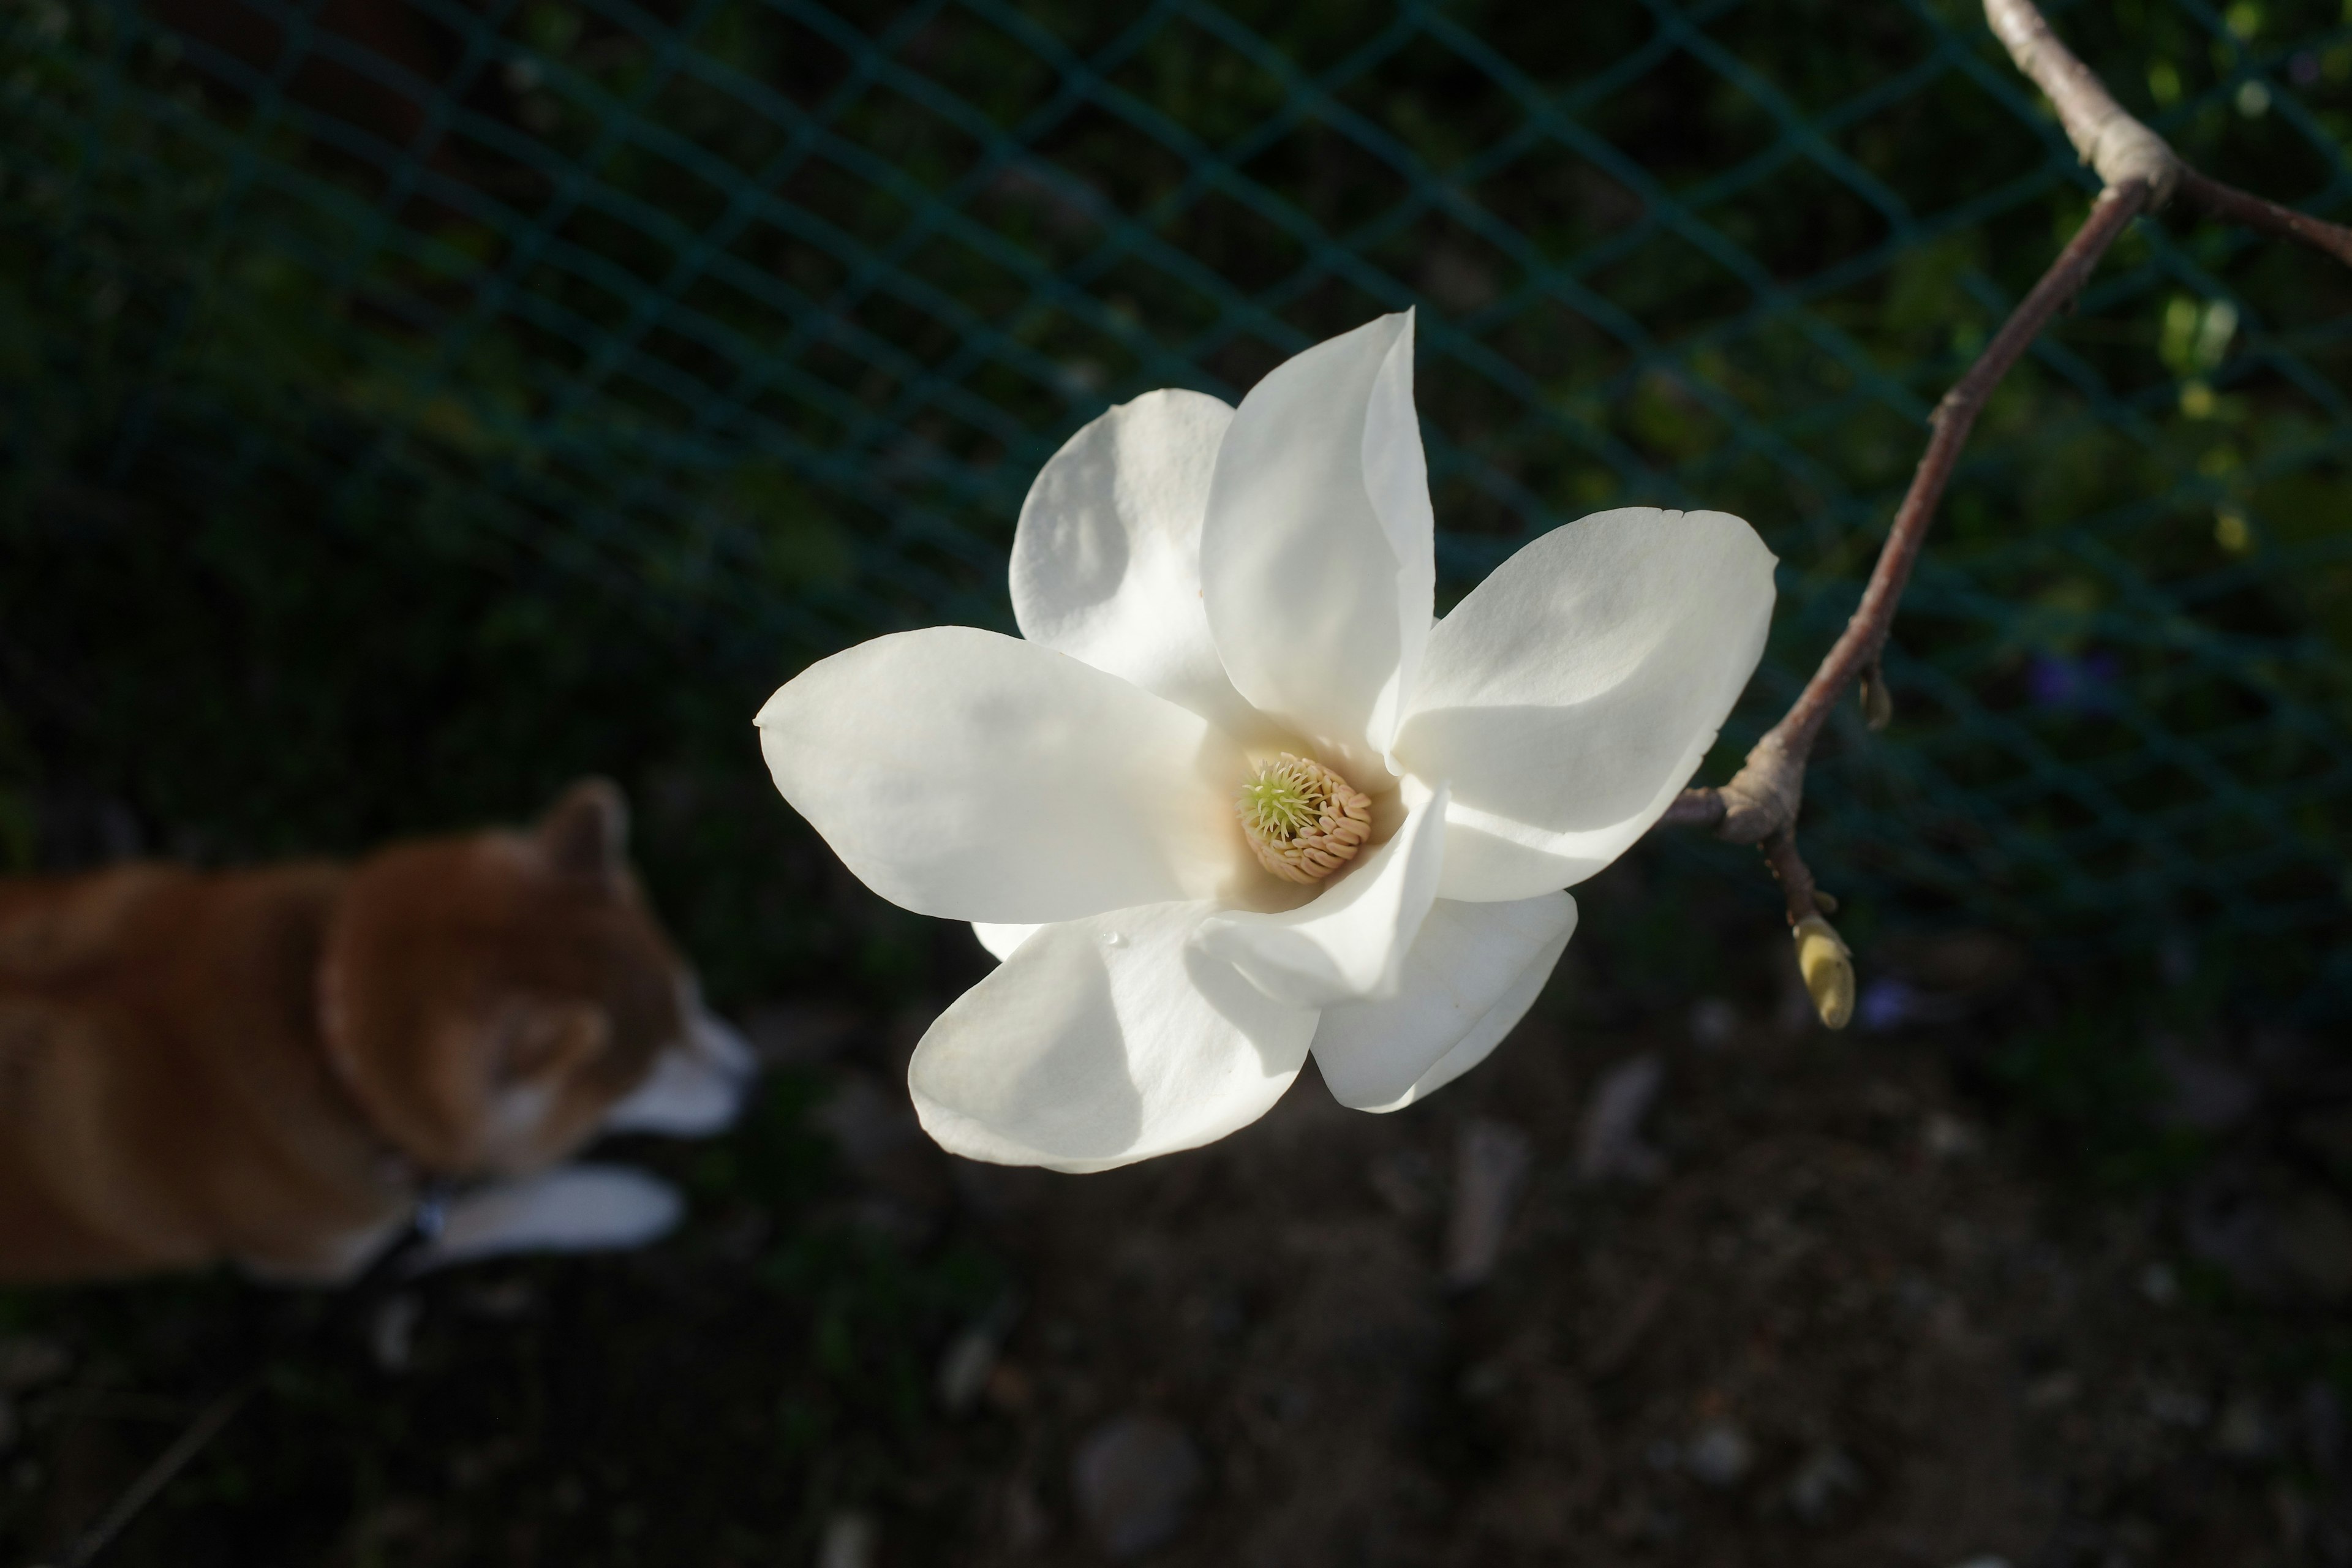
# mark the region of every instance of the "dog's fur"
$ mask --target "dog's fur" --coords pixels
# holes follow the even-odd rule
[[[0,880],[0,1280],[68,1280],[236,1261],[265,1276],[324,1282],[351,1278],[402,1227],[426,1177],[485,1183],[459,1207],[446,1247],[451,1258],[519,1247],[623,1245],[665,1230],[677,1208],[667,1190],[631,1173],[553,1165],[604,1127],[704,1132],[730,1118],[749,1055],[697,1002],[692,978],[646,907],[624,858],[625,808],[613,786],[593,780],[567,791],[532,833],[487,833],[392,847],[354,866],[320,862],[211,874],[145,862],[76,877]]]

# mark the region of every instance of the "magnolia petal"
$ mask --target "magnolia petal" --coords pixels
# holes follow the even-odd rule
[[[1531,1007],[1549,981],[1570,939],[1564,931],[1551,947],[1538,956],[1472,1030],[1464,1037],[1402,1096],[1390,1104],[1363,1109],[1379,1111],[1397,1110],[1416,1102],[1479,1065],[1500,1044]]]
[[[1432,631],[1410,713],[1394,742],[1394,756],[1411,772],[1448,778],[1454,785],[1442,897],[1484,901],[1517,900],[1579,881],[1608,864],[1652,826],[1695,771],[1758,664],[1773,605],[1773,557],[1747,522],[1723,513],[1626,509],[1591,516],[1531,542],[1498,568]]]
[[[814,664],[773,695],[758,717],[763,752],[778,787],[855,874],[883,897],[918,912],[955,920],[1024,922],[1066,920],[1142,903],[1212,897],[1251,870],[1234,820],[1231,792],[1245,763],[1234,742],[1192,711],[1052,649],[975,628],[946,626],[880,637]]]
[[[1211,905],[1181,902],[1123,910],[1042,928],[940,1016],[919,1042],[908,1068],[908,1084],[921,1124],[945,1149],[975,1160],[1078,1172],[1099,1170],[1212,1142],[1259,1118],[1302,1068],[1317,1014],[1275,1001],[1190,940]]]
[[[1016,949],[1041,927],[1034,924],[1012,924],[993,922],[972,922],[971,929],[982,946],[1000,962],[1009,958]]]
[[[1409,703],[1433,621],[1434,579],[1433,513],[1413,396],[1414,316],[1408,310],[1404,328],[1384,359],[1367,409],[1362,450],[1366,489],[1398,563],[1395,584],[1400,649],[1396,677],[1381,690],[1368,731],[1368,740],[1386,752]],[[1406,771],[1388,756],[1392,774]]]
[[[1214,396],[1164,389],[1110,409],[1076,433],[1041,470],[1024,502],[1014,538],[1009,576],[1014,613],[1023,635],[1187,707],[1235,735],[1249,734],[1259,720],[1226,676],[1208,628],[1199,570],[1202,530],[1217,451],[1234,411]]]
[[[1442,784],[1433,795],[1411,808],[1397,832],[1307,905],[1278,913],[1226,910],[1202,922],[1200,940],[1207,951],[1230,961],[1267,994],[1297,1005],[1318,1008],[1344,1001],[1395,995],[1410,950],[1432,906],[1442,871],[1447,792]]]
[[[1339,1004],[1323,1011],[1312,1050],[1333,1097],[1354,1109],[1380,1111],[1400,1109],[1481,1061],[1529,1008],[1563,952],[1576,923],[1576,905],[1564,891],[1520,900],[1471,903],[1441,899],[1433,905],[1405,962],[1400,992],[1393,999]]]
[[[1244,397],[1218,454],[1202,538],[1201,575],[1208,622],[1224,668],[1241,695],[1316,748],[1319,758],[1358,782],[1381,764],[1431,627],[1433,571],[1432,523],[1423,454],[1412,399],[1412,315],[1391,315],[1312,348],[1276,367]]]

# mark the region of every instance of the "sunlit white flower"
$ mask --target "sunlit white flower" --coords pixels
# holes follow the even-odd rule
[[[1071,437],[1029,490],[1013,543],[1010,589],[1022,638],[952,626],[881,637],[815,664],[772,696],[757,720],[777,787],[869,888],[916,912],[970,921],[1002,964],[939,1017],[914,1053],[908,1080],[922,1123],[943,1146],[980,1160],[1094,1171],[1210,1142],[1263,1115],[1313,1055],[1333,1094],[1360,1110],[1400,1108],[1476,1065],[1530,1006],[1568,942],[1577,911],[1564,888],[1597,872],[1643,835],[1691,775],[1759,658],[1773,601],[1772,557],[1745,521],[1721,513],[1616,510],[1562,527],[1521,548],[1441,621],[1433,616],[1433,517],[1412,393],[1413,321],[1393,315],[1306,351],[1269,374],[1235,409],[1195,392],[1159,391],[1111,410]]]

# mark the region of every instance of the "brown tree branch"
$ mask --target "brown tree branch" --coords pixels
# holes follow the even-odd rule
[[[1808,866],[1797,852],[1792,831],[1782,831],[1767,839],[1761,847],[1767,865],[1780,884],[1790,923],[1794,926],[1809,917],[1822,914],[1822,897]]]
[[[2160,209],[2173,195],[2183,164],[2164,140],[2125,110],[2096,77],[2055,36],[2032,0],[1983,0],[1988,22],[2020,69],[2045,92],[2083,162],[2098,174],[2104,186],[2113,188],[2133,179],[2147,181],[2154,194],[2149,211]]]
[[[1847,626],[1785,716],[1753,749],[1739,772],[1717,792],[1721,812],[1714,825],[1720,837],[1738,843],[1761,843],[1792,827],[1801,797],[1805,764],[1832,708],[1848,685],[1878,660],[1922,543],[1973,425],[1995,387],[2046,325],[2077,293],[2107,249],[2153,198],[2147,183],[2136,178],[2101,193],[2088,220],[1930,416],[1931,437],[1858,605]],[[1686,791],[1669,814],[1705,823],[1709,808]]]
[[[2352,268],[2352,228],[2327,222],[2221,183],[2183,164],[2177,194],[2179,199],[2213,217],[2269,237],[2300,243]]]
[[[2128,113],[2053,33],[2032,0],[1983,0],[1987,19],[2020,69],[2047,94],[2071,142],[2101,179],[2102,190],[2083,226],[1931,415],[1929,441],[1853,615],[1786,715],[1757,743],[1733,778],[1719,788],[1685,789],[1660,819],[1665,825],[1710,828],[1727,841],[1759,845],[1781,887],[1801,949],[1843,948],[1822,918],[1823,904],[1793,837],[1808,760],[1832,708],[1848,686],[1867,673],[1874,683],[1873,728],[1879,727],[1887,710],[1878,662],[1912,568],[1973,424],[2000,381],[2048,324],[2077,294],[2105,253],[2137,216],[2158,211],[2176,197],[2210,216],[2312,247],[2352,266],[2352,232],[2238,190],[2191,170],[2162,139]],[[1817,988],[1815,1001],[1834,1028],[1844,1021],[1832,1009]]]
[[[2273,237],[2302,244],[2352,267],[2352,230],[2301,213],[2215,180],[2191,168],[2158,135],[2123,110],[2096,77],[2060,42],[2031,0],[1984,0],[1988,21],[2020,68],[2045,92],[2076,151],[2110,188],[2136,176],[2148,179],[2157,193],[2149,211],[2158,211],[2176,196],[2212,217]]]

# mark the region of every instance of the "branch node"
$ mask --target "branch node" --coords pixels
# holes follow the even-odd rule
[[[2303,244],[2352,266],[2352,231],[2217,182],[2188,166],[2160,136],[2132,116],[2052,30],[2033,0],[1981,0],[1988,21],[2019,68],[2046,93],[2072,145],[2103,184],[2089,215],[2053,264],[1927,416],[1931,435],[1857,605],[1845,628],[1783,718],[1754,746],[1732,779],[1718,789],[1684,789],[1662,814],[1660,824],[1709,827],[1727,842],[1758,845],[1780,884],[1810,993],[1826,1026],[1840,1029],[1853,1011],[1854,980],[1850,952],[1827,920],[1838,902],[1817,889],[1793,839],[1808,758],[1844,688],[1859,679],[1858,696],[1871,731],[1885,729],[1894,711],[1880,658],[1914,563],[1978,416],[2000,382],[2056,314],[2072,308],[2097,263],[2137,217],[2158,210],[2179,195],[2189,206],[2262,233]]]
[[[2020,69],[2047,95],[2071,143],[2110,191],[2133,180],[2146,181],[2150,193],[2147,211],[2155,211],[2167,204],[2180,183],[2184,165],[2167,142],[2124,110],[2100,80],[2056,36],[2032,0],[1983,0],[1988,22]]]
[[[2183,171],[2182,162],[2163,138],[2129,114],[2119,110],[2098,124],[2091,134],[2092,144],[2084,153],[2084,161],[2099,175],[2104,187],[2111,189],[2134,180],[2145,181],[2150,191],[2145,211],[2153,214],[2167,206],[2179,187]]]
[[[1801,799],[1804,775],[1803,763],[1792,756],[1778,728],[1758,742],[1733,778],[1718,789],[1724,814],[1717,836],[1731,843],[1757,844],[1789,831],[1795,822]]]

